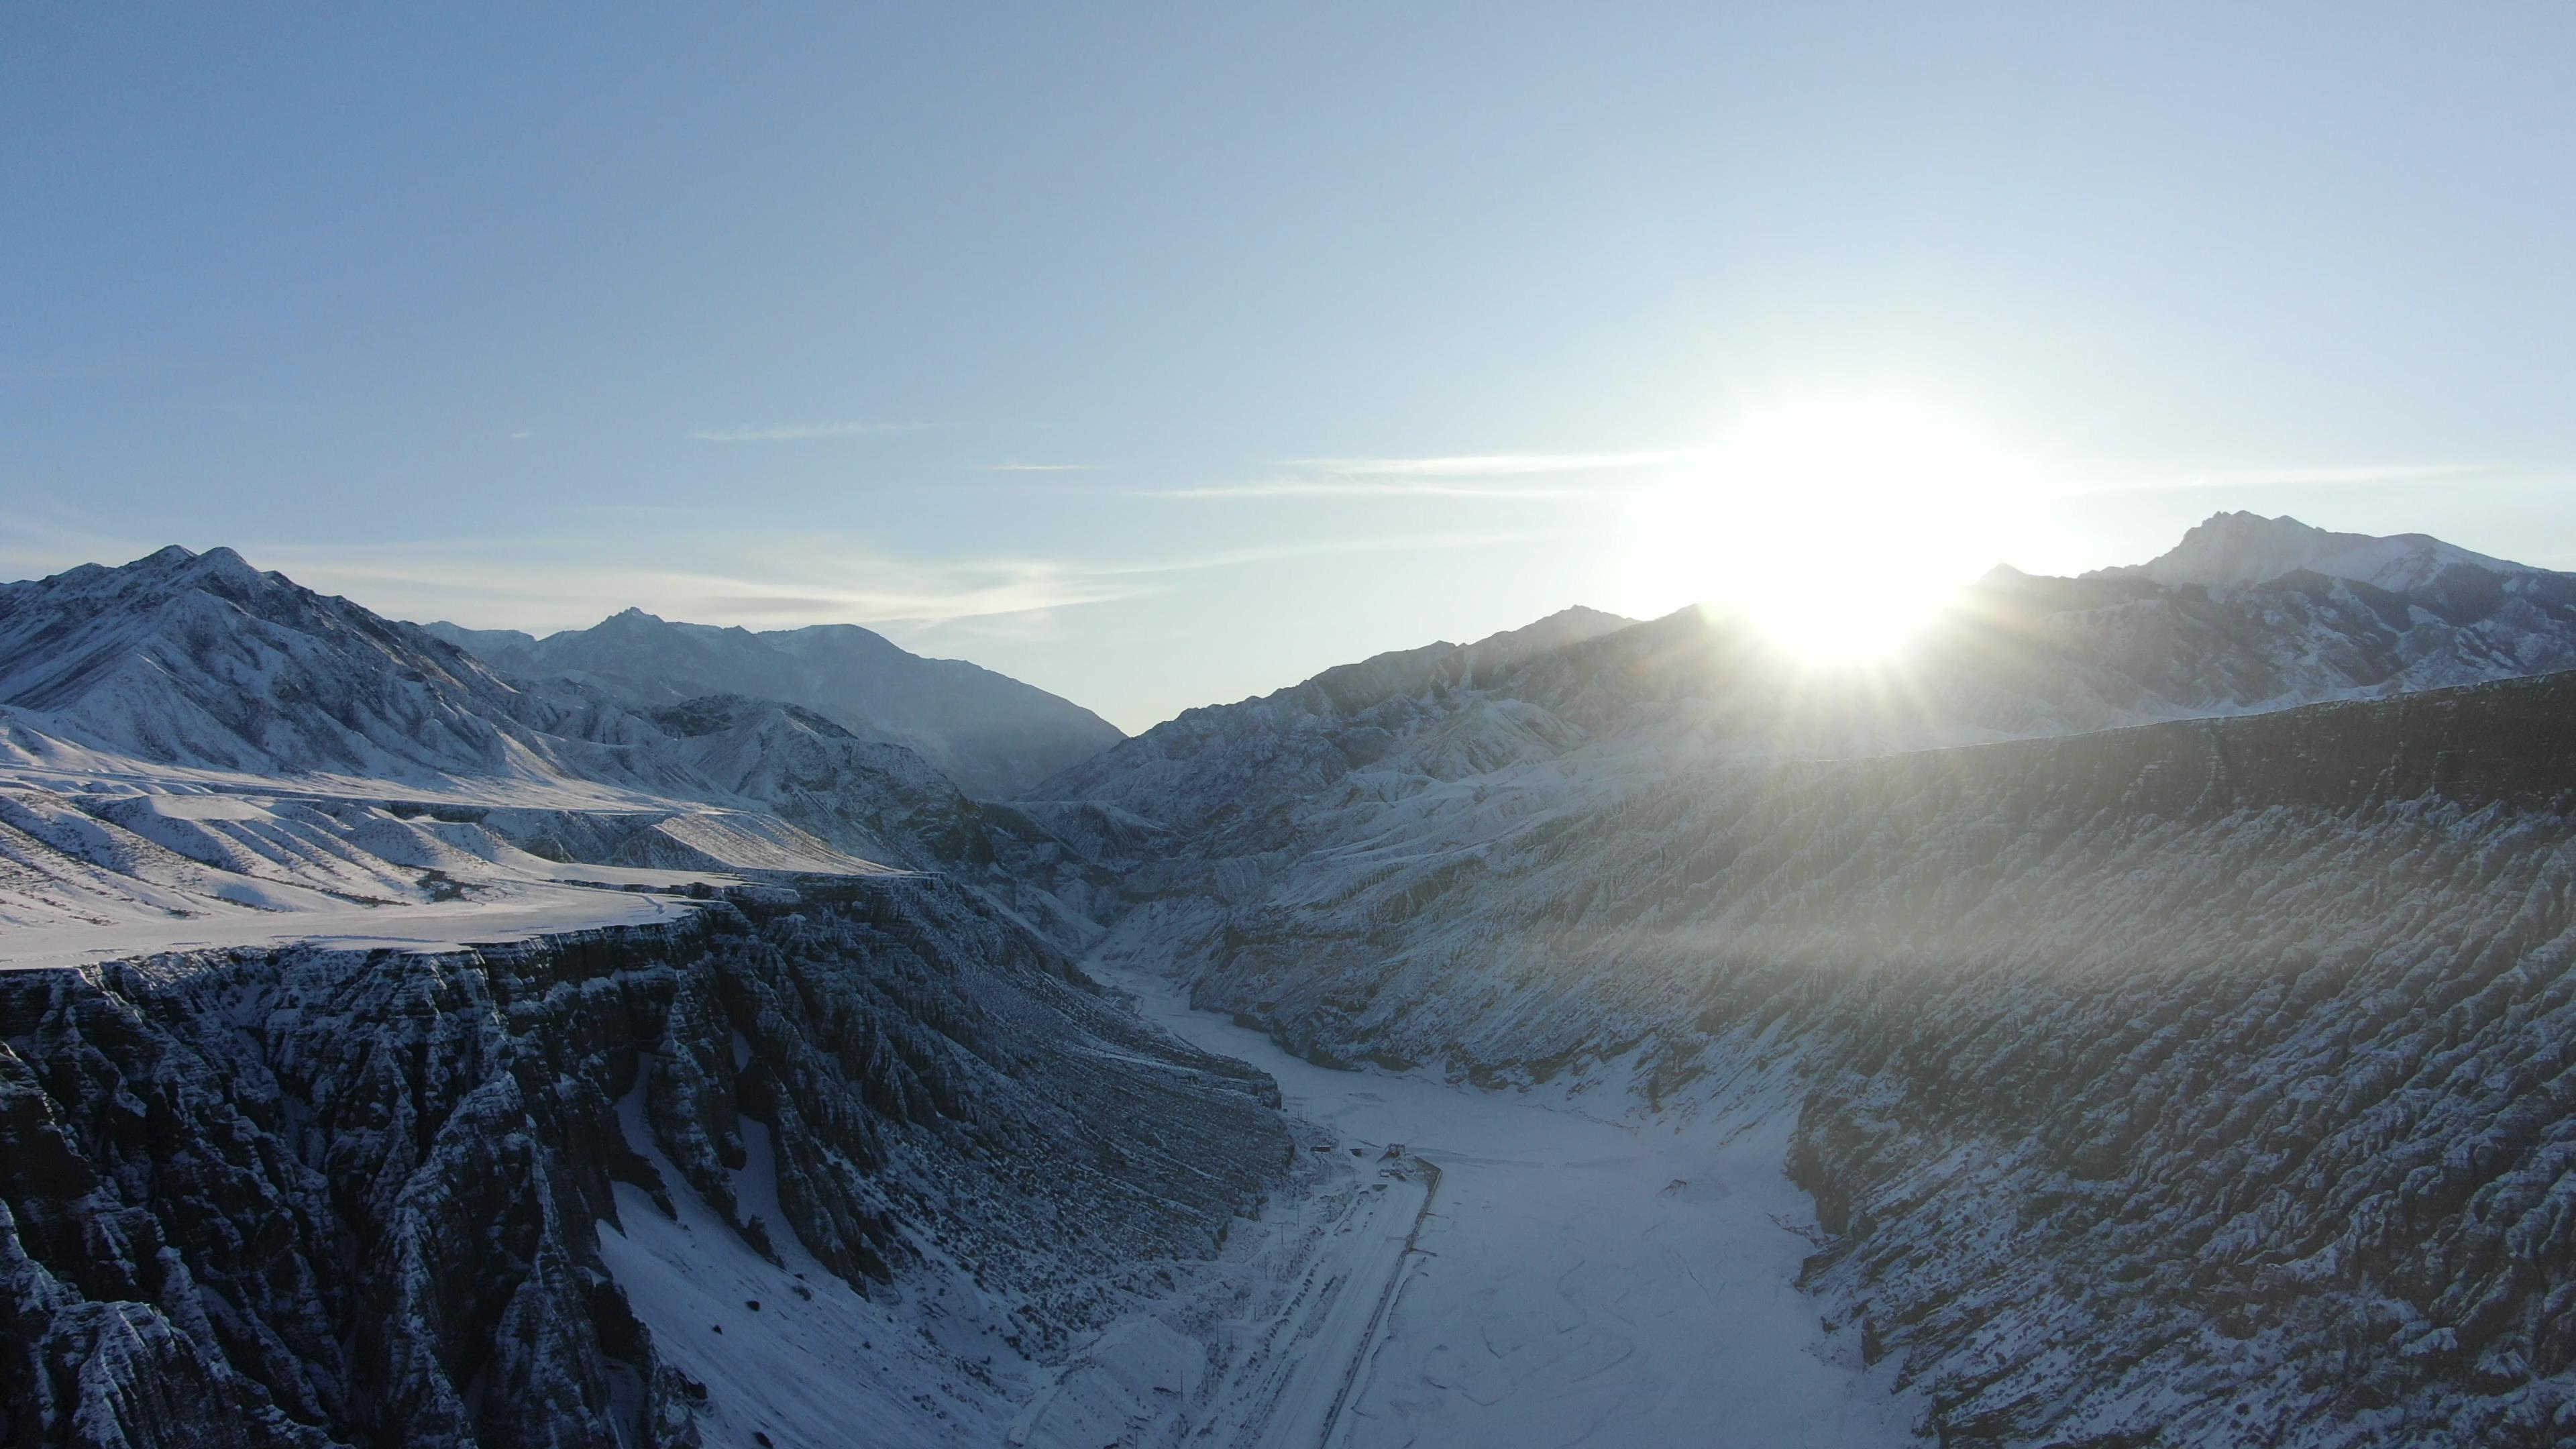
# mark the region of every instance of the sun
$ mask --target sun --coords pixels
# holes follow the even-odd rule
[[[1668,598],[1693,598],[1713,613],[1745,617],[1784,649],[1817,666],[1858,664],[1885,658],[1923,627],[1953,594],[1998,559],[1998,531],[2022,499],[2026,470],[2016,456],[1959,413],[1904,398],[1811,400],[1752,413],[1728,427],[1694,463],[1640,496],[1632,520],[1633,566]]]

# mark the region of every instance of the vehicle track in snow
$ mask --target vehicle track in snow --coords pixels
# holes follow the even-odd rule
[[[1436,1162],[1416,1157],[1411,1162],[1425,1173],[1424,1195],[1405,1236],[1402,1249],[1377,1298],[1365,1331],[1346,1365],[1337,1391],[1325,1416],[1323,1433],[1317,1443],[1324,1449],[1331,1449],[1343,1427],[1345,1413],[1355,1390],[1363,1387],[1384,1339],[1385,1330],[1416,1260],[1420,1235],[1430,1218],[1443,1176]]]

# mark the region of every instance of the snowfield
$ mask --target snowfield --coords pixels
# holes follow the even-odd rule
[[[1299,1372],[1273,1402],[1216,1391],[1174,1408],[1192,1443],[1303,1449],[1522,1449],[1526,1446],[1697,1444],[1852,1449],[1909,1444],[1919,1402],[1891,1391],[1893,1363],[1861,1369],[1857,1343],[1828,1336],[1795,1281],[1814,1244],[1812,1204],[1782,1174],[1788,1128],[1783,1115],[1667,1119],[1632,1115],[1625,1092],[1484,1091],[1408,1074],[1319,1068],[1219,1014],[1191,1010],[1173,982],[1150,971],[1094,960],[1093,971],[1133,992],[1146,1016],[1196,1046],[1252,1062],[1278,1079],[1288,1111],[1332,1132],[1334,1155],[1379,1168],[1390,1145],[1437,1171],[1437,1191],[1418,1238],[1408,1238],[1418,1186],[1337,1237],[1339,1302],[1294,1348]],[[1027,1443],[1185,1443],[1175,1422],[1158,1435],[1125,1440],[1029,1437]]]

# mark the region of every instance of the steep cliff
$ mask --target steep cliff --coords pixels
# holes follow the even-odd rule
[[[685,922],[447,953],[233,952],[0,976],[0,1384],[11,1443],[97,1445],[626,1445],[691,1443],[712,1386],[675,1369],[600,1256],[600,1228],[690,1194],[764,1258],[792,1241],[842,1280],[788,1286],[900,1305],[964,1288],[994,1346],[981,1356],[933,1340],[889,1345],[887,1395],[919,1395],[920,1442],[977,1443],[996,1402],[993,1359],[1042,1354],[1119,1302],[1121,1271],[1159,1256],[1206,1253],[1276,1175],[1289,1150],[1267,1078],[1144,1028],[1036,938],[935,878],[899,877],[740,893]],[[783,1222],[744,1212],[753,1197],[776,1204]]]

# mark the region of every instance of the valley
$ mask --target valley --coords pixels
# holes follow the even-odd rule
[[[1889,1390],[1890,1368],[1862,1369],[1856,1343],[1828,1337],[1796,1281],[1815,1232],[1810,1204],[1777,1170],[1786,1148],[1782,1117],[1751,1103],[1725,1115],[1641,1118],[1615,1083],[1587,1091],[1488,1091],[1409,1075],[1327,1069],[1288,1055],[1265,1035],[1188,1006],[1167,978],[1146,969],[1101,967],[1100,975],[1135,992],[1147,1016],[1195,1045],[1253,1063],[1280,1082],[1285,1107],[1377,1161],[1390,1143],[1437,1171],[1437,1192],[1412,1251],[1404,1253],[1384,1324],[1354,1314],[1300,1345],[1330,1380],[1351,1376],[1338,1416],[1279,1410],[1262,1438],[1221,1423],[1204,1442],[1347,1447],[1619,1444],[1715,1438],[1722,1442],[1864,1449],[1909,1443],[1917,1403]],[[1373,1223],[1380,1245],[1397,1243],[1400,1223]]]
[[[2281,1446],[2546,1443],[2576,1406],[2576,1059],[2576,584],[2422,538],[2366,539],[2222,514],[2150,566],[2069,580],[1996,575],[1923,640],[1910,674],[1808,676],[1724,615],[1633,621],[1578,608],[1478,642],[1397,650],[1112,742],[1043,777],[999,735],[972,746],[1026,789],[971,794],[826,685],[814,649],[861,649],[882,681],[928,676],[864,640],[733,635],[636,616],[546,643],[562,672],[534,676],[213,550],[0,588],[0,1364],[12,1443],[517,1445],[1284,1446],[2207,1442],[2251,1421]],[[983,679],[1066,753],[1098,724]],[[688,691],[758,677],[818,703]]]

